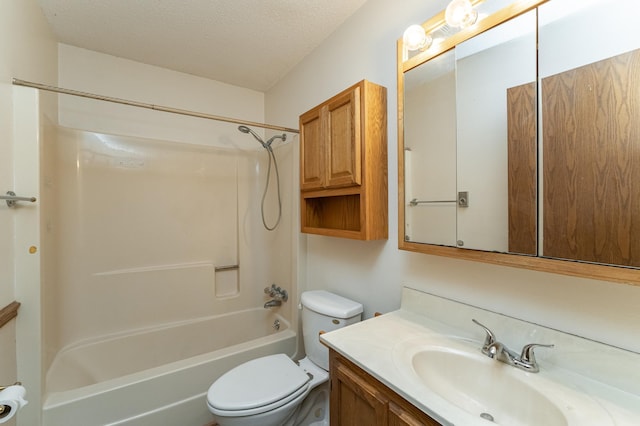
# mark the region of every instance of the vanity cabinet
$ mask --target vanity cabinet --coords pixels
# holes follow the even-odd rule
[[[439,423],[404,399],[385,385],[335,351],[330,349],[330,379],[331,383],[330,404],[330,426],[360,426],[364,425],[379,426],[439,426]]]
[[[363,80],[300,116],[300,162],[301,224],[302,232],[316,234],[367,240],[386,239],[388,234],[387,191],[387,139],[386,88]]]

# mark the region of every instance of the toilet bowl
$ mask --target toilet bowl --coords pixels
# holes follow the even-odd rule
[[[207,394],[207,406],[220,426],[289,426],[296,425],[309,414],[302,403],[312,390],[328,381],[328,350],[319,342],[318,335],[320,331],[330,331],[360,321],[363,305],[325,291],[310,291],[302,294],[301,301],[303,307],[302,326],[307,356],[296,363],[285,354],[270,355],[246,362],[225,373],[211,385]],[[321,412],[328,413],[328,398],[325,398],[327,406]]]

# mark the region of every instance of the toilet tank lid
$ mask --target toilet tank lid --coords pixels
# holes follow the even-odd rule
[[[301,302],[303,306],[316,312],[325,315],[337,318],[347,319],[363,313],[363,305],[359,303],[330,292],[322,290],[304,291],[301,296]]]

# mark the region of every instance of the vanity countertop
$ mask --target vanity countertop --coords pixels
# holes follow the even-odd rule
[[[557,355],[543,355],[543,348],[539,352],[540,373],[528,373],[502,363],[500,368],[514,369],[520,380],[538,385],[542,393],[571,416],[574,424],[587,425],[640,425],[640,395],[637,380],[640,375],[640,355],[614,348],[612,354],[609,346],[585,340],[585,347],[580,347],[582,339],[575,336],[562,337],[560,332],[462,304],[458,310],[446,305],[456,302],[429,295],[424,297],[438,298],[423,304],[419,303],[422,294],[413,294],[416,290],[404,289],[402,309],[321,335],[321,341],[366,371],[433,418],[445,425],[488,426],[487,420],[472,415],[439,396],[421,382],[412,372],[411,361],[404,353],[418,347],[437,346],[479,354],[484,338],[484,331],[471,323],[471,318],[477,318],[492,329],[491,324],[497,324],[501,333],[496,332],[498,340],[510,346],[509,333],[523,326],[534,330],[536,343],[548,343],[550,338],[557,346],[548,351]],[[577,361],[571,364],[590,372],[589,362],[610,364],[592,368],[596,372],[589,376],[565,367],[565,359],[557,354],[566,349]],[[632,371],[617,371],[622,376],[611,382],[601,377],[629,365]],[[433,319],[434,314],[455,311],[452,322]],[[416,307],[426,308],[430,316],[413,311]],[[468,327],[459,327],[464,316],[468,316]],[[619,362],[611,362],[614,356],[619,356]],[[594,345],[604,347],[594,352]],[[488,382],[487,392],[494,391]],[[512,349],[519,351],[520,347],[514,344]]]

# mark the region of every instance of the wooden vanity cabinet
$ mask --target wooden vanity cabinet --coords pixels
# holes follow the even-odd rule
[[[300,116],[300,162],[301,232],[366,240],[386,239],[388,235],[386,88],[363,80]]]
[[[331,426],[437,426],[441,424],[436,421],[404,399],[385,385],[357,366],[333,350],[330,350],[330,422]]]

